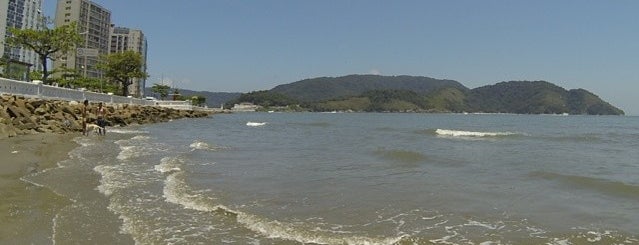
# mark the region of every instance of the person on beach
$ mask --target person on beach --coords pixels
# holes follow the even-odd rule
[[[106,119],[105,121],[106,115],[106,111],[104,107],[102,102],[101,101],[98,105],[97,113],[97,125],[99,126],[98,133],[100,135],[105,135],[106,133]]]
[[[82,114],[82,132],[84,136],[87,136],[88,134],[87,130],[88,112],[88,107],[89,103],[88,100],[85,99],[83,103]]]

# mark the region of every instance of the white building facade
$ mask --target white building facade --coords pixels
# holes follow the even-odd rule
[[[18,48],[7,45],[5,41],[11,34],[8,29],[12,27],[22,29],[41,29],[44,23],[42,10],[43,0],[0,0],[0,54],[3,58],[21,62],[27,64],[31,64],[31,70],[42,70],[42,65],[37,54],[32,50],[24,48]]]
[[[77,47],[87,51],[79,52],[71,52],[53,62],[53,69],[61,68],[74,69],[84,77],[101,79],[103,76],[102,72],[97,67],[99,60],[99,55],[104,55],[108,53],[111,21],[111,11],[89,0],[58,0],[56,9],[55,22],[56,27],[67,25],[73,22],[77,23],[78,32],[81,35],[83,42]]]

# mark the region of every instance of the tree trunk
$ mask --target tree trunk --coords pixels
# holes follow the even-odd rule
[[[122,90],[123,88],[122,93],[124,97],[128,96],[128,88],[129,84],[127,80],[123,81],[122,82]]]
[[[40,57],[43,67],[43,71],[42,80],[44,84],[50,84],[47,81],[49,76],[47,66],[47,56],[43,55],[40,55]],[[36,68],[37,70],[37,67]]]

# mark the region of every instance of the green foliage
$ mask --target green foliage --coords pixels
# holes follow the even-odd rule
[[[394,112],[417,111],[422,109],[425,104],[424,96],[412,91],[402,90],[374,90],[363,93],[362,96],[369,98],[371,105],[365,111],[388,112]]]
[[[102,57],[102,61],[98,66],[98,68],[105,72],[105,76],[115,83],[119,84],[122,90],[122,95],[127,96],[128,94],[128,88],[132,83],[132,79],[137,78],[142,79],[148,77],[148,74],[142,70],[142,55],[134,51],[125,51],[120,53],[113,53]]]
[[[454,112],[462,112],[466,111],[467,107],[465,103],[466,95],[467,92],[460,90],[456,88],[448,87],[450,88],[443,88],[433,92],[427,95],[426,100],[427,102],[425,108],[430,111],[437,112],[445,112],[449,111]]]
[[[597,96],[584,89],[574,89],[568,91],[568,106],[571,114],[579,114],[602,115],[622,115],[625,113],[623,111],[617,108],[602,100]]]
[[[170,88],[168,85],[166,85],[154,83],[154,84],[151,88],[152,92],[155,94],[159,95],[161,100],[163,100],[168,96]]]
[[[72,50],[76,45],[80,44],[82,40],[77,31],[77,24],[74,22],[68,25],[65,25],[58,27],[52,29],[48,27],[50,23],[46,18],[42,20],[42,30],[11,28],[7,29],[9,35],[6,41],[10,46],[26,48],[32,50],[38,54],[43,66],[43,71],[42,80],[49,85],[48,76],[50,75],[47,66],[47,59],[53,59],[52,55],[63,55]]]
[[[206,103],[206,98],[202,96],[196,95],[198,96],[193,96],[191,97],[191,101],[192,105],[197,106],[204,106]]]
[[[352,97],[347,99],[341,100],[334,100],[322,102],[312,103],[308,103],[303,106],[308,108],[312,111],[349,111],[349,110],[354,111],[366,111],[371,106],[371,102],[369,98],[363,97]]]
[[[181,100],[185,100],[176,87],[171,95],[172,95],[172,100],[176,101]]]
[[[272,105],[274,101],[279,101],[278,105],[297,104],[297,101],[275,100],[276,96],[288,97],[273,91],[289,90],[287,92],[296,91],[311,97],[307,99],[301,95],[296,96],[303,102],[302,106],[312,111],[356,111],[379,112],[474,112],[497,113],[538,114],[560,114],[564,113],[579,114],[623,115],[623,111],[603,101],[595,95],[582,89],[568,91],[551,83],[543,81],[520,81],[504,82],[469,90],[462,86],[452,84],[436,86],[429,90],[421,90],[415,87],[411,89],[395,89],[399,84],[377,84],[371,88],[393,87],[393,89],[371,89],[356,95],[345,95],[340,97],[333,95],[328,99],[321,101],[314,100],[330,90],[323,89],[327,86],[331,87],[354,88],[342,84],[338,86],[334,84],[342,82],[353,85],[347,80],[354,79],[378,78],[381,76],[346,76],[349,78],[339,78],[337,82],[334,78],[322,78],[306,80],[295,83],[290,87],[284,86],[268,91],[262,91],[245,94],[228,104],[227,108],[238,102],[249,102],[267,107]],[[336,94],[352,94],[356,89],[352,89],[346,92],[342,91]],[[386,81],[386,83],[394,83],[398,81]],[[365,81],[372,84],[377,82]]]
[[[425,77],[415,76],[389,76],[367,75],[350,75],[336,78],[329,77],[325,77],[302,80],[294,83],[277,86],[271,90],[305,102],[315,102],[357,96],[369,91],[376,90],[393,90],[412,91],[419,94],[425,94],[440,88],[447,87],[454,87],[463,90],[469,90],[458,82],[450,80],[442,80]]]

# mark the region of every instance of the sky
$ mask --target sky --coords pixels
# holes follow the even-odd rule
[[[583,88],[592,92],[631,115],[639,115],[639,6],[639,0],[606,0],[538,0],[534,1],[514,0],[392,0],[195,0],[173,1],[143,0],[93,0],[111,11],[111,20],[115,25],[143,30],[148,40],[148,73],[147,86],[160,83],[191,90],[219,92],[246,92],[270,89],[278,85],[316,77],[334,77],[352,74],[409,75],[456,80],[471,89],[504,81],[545,80],[567,89]],[[45,14],[54,17],[56,0],[45,0]]]

